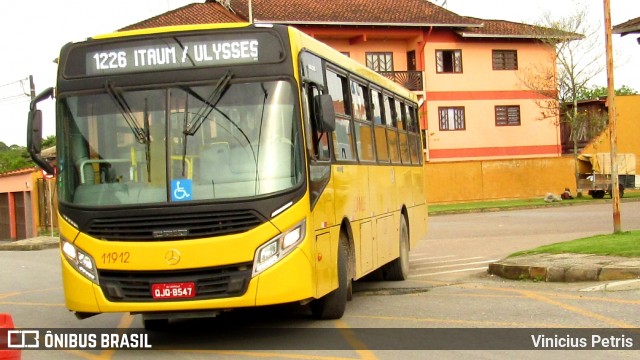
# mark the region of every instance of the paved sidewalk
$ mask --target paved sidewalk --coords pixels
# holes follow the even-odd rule
[[[42,236],[38,237],[15,241],[0,241],[0,251],[26,251],[39,250],[59,247],[59,237]]]
[[[640,258],[633,258],[584,254],[537,254],[508,258],[489,264],[488,273],[508,279],[517,280],[529,279],[539,281],[556,282],[601,281],[640,279]]]

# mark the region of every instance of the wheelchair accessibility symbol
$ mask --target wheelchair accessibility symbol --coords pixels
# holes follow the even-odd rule
[[[192,199],[192,180],[186,179],[174,179],[171,183],[171,197],[172,201],[187,201]]]

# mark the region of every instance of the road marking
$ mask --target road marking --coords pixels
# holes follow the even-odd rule
[[[64,350],[64,351],[86,359],[91,360],[109,360],[115,355],[116,351],[115,349],[109,349],[103,350],[97,354],[90,353],[86,351],[78,350]],[[124,314],[121,319],[117,327],[119,329],[129,329],[135,317],[128,314]]]
[[[491,287],[487,287],[483,289],[503,292],[516,293],[531,299],[559,307],[565,310],[573,312],[583,316],[601,321],[613,327],[624,328],[636,328],[637,326],[612,318],[592,312],[588,310],[575,306],[563,303],[559,301],[551,299],[543,295],[545,293],[537,293],[532,291],[519,289],[514,289]],[[476,289],[477,284],[458,284],[457,286],[467,289]],[[566,298],[568,297],[561,294],[554,294],[552,293],[547,295],[560,298]],[[574,299],[585,300],[585,296],[576,296]],[[586,300],[596,300],[598,299],[589,298]]]
[[[634,279],[630,280],[625,280],[612,282],[590,287],[578,290],[582,292],[599,291],[608,291],[625,290],[638,289],[640,286],[640,279]]]
[[[65,304],[61,303],[55,304],[57,303],[42,303],[32,302],[34,303],[21,301],[20,302],[14,301],[0,301],[0,305],[18,305],[27,306],[48,307],[65,307]]]
[[[344,320],[338,320],[335,321],[336,326],[340,331],[343,337],[356,351],[360,357],[360,359],[371,360],[376,360],[378,359],[373,351],[369,350],[366,345],[359,340],[352,331]]]
[[[451,258],[455,257],[455,255],[439,256],[435,257],[431,256],[427,256],[419,257],[420,254],[415,254],[415,257],[412,253],[412,255],[410,255],[410,260],[436,260],[440,259]]]
[[[636,326],[605,316],[601,315],[579,307],[566,304],[546,297],[531,291],[525,291],[521,290],[521,293],[530,298],[536,300],[549,304],[557,306],[561,308],[578,314],[587,317],[599,320],[614,327],[625,328],[635,328]]]
[[[430,266],[430,264],[420,264],[423,266],[416,266],[416,268],[423,268],[434,269],[447,268],[464,266],[469,265],[473,265],[489,263],[497,261],[498,260],[486,260],[484,261],[470,262],[466,263],[456,264],[444,265],[434,266]]]
[[[470,260],[483,259],[483,257],[472,257],[468,258],[459,258],[447,260],[435,261],[429,261],[428,264],[448,263],[451,262],[467,261]]]
[[[357,318],[385,320],[420,323],[452,324],[459,325],[464,325],[478,327],[508,327],[519,328],[524,325],[520,322],[499,322],[493,321],[473,320],[438,318],[429,318],[411,317],[393,316],[371,315],[349,315],[350,317]],[[526,326],[532,328],[543,328],[547,327],[558,328],[562,327],[562,325],[545,323],[531,323]]]
[[[468,268],[455,270],[445,271],[432,273],[418,274],[408,276],[411,278],[418,277],[420,277],[431,276],[445,274],[463,272],[473,271],[486,270],[486,267],[480,267],[476,268]]]
[[[260,352],[229,350],[167,350],[170,352],[174,352],[182,354],[184,353],[201,354],[224,355],[231,356],[242,356],[256,358],[275,358],[292,359],[315,360],[358,360],[353,358],[347,357],[325,356],[286,353],[268,352]]]

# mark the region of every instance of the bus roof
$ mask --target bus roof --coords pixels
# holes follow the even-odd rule
[[[147,28],[141,29],[121,31],[103,34],[91,37],[90,39],[100,40],[103,39],[109,39],[132,36],[160,34],[164,33],[181,32],[216,29],[225,29],[242,28],[250,26],[250,23],[211,23],[207,24],[183,25]]]
[[[113,39],[135,36],[194,31],[222,29],[235,29],[246,28],[252,26],[259,28],[266,28],[278,26],[287,27],[294,46],[298,47],[295,51],[308,50],[316,54],[324,57],[330,59],[332,63],[352,72],[361,77],[385,87],[402,96],[417,103],[417,95],[399,84],[368,68],[362,64],[348,57],[331,47],[320,41],[313,38],[302,31],[292,26],[272,24],[254,24],[243,22],[241,23],[214,23],[190,25],[182,25],[139,29],[116,32],[98,35],[90,38],[94,40]]]
[[[293,27],[289,27],[289,32],[292,39],[297,35],[299,48],[298,51],[306,49],[320,56],[330,59],[331,62],[363,78],[378,84],[412,101],[417,102],[417,95],[396,82],[385,77],[373,70],[368,68],[362,64],[348,57],[326,44],[315,39],[303,32]]]

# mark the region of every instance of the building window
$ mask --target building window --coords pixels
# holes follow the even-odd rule
[[[436,50],[436,67],[437,73],[462,73],[462,57],[461,50]]]
[[[465,130],[466,126],[465,121],[465,112],[464,107],[438,107],[439,119],[439,130],[444,131]]]
[[[492,55],[493,70],[517,70],[518,66],[517,51],[515,50],[493,50]]]
[[[366,66],[371,69],[378,72],[382,72],[393,71],[393,52],[366,52]]]
[[[496,126],[517,126],[521,125],[520,106],[495,106],[495,122]]]

